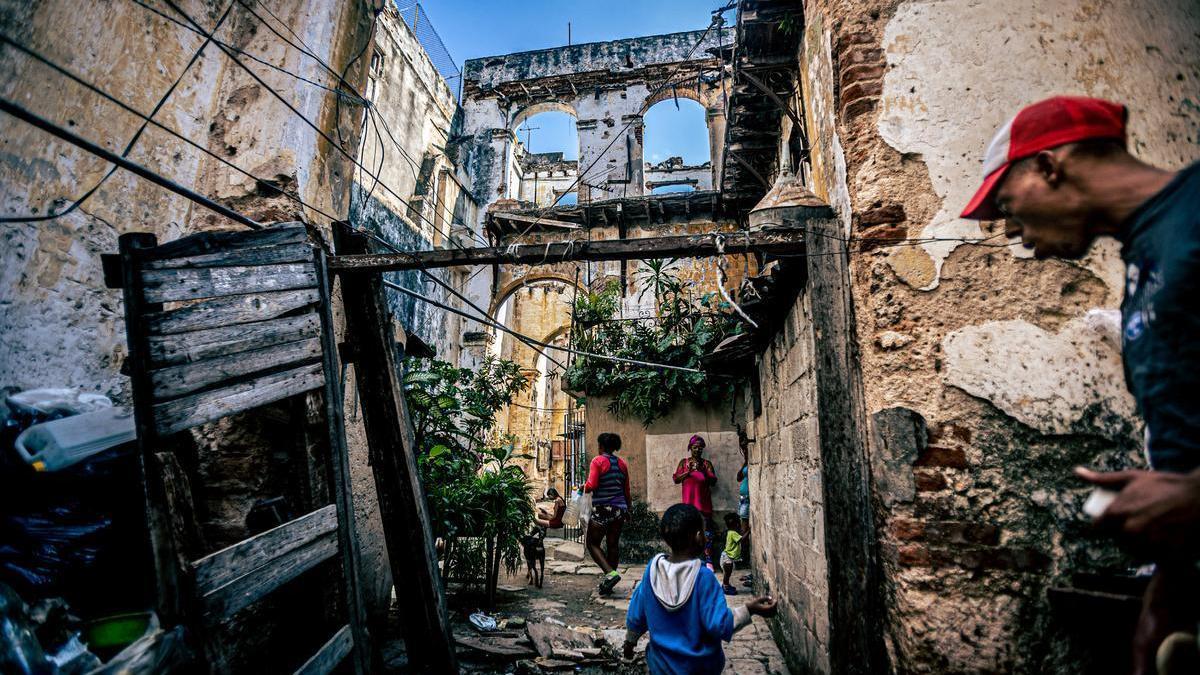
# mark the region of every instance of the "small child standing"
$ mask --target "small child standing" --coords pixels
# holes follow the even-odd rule
[[[749,532],[742,532],[742,522],[737,515],[730,513],[725,515],[724,520],[727,529],[726,542],[720,557],[720,562],[724,573],[723,584],[723,590],[725,595],[738,595],[737,589],[729,583],[735,565],[741,558],[743,541],[748,538]]]
[[[749,624],[752,615],[772,617],[777,611],[775,600],[768,596],[761,596],[733,609],[729,607],[714,574],[702,569],[700,558],[705,548],[704,519],[698,508],[678,503],[667,510],[660,523],[660,534],[671,549],[670,555],[659,554],[647,565],[645,574],[633,593],[628,611],[624,656],[630,660],[638,638],[649,630],[651,642],[646,656],[649,673],[660,675],[720,673],[725,661],[721,641],[729,642],[735,632]]]

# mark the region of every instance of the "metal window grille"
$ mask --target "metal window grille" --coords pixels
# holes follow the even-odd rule
[[[436,69],[457,96],[461,97],[462,72],[448,51],[421,4],[397,0],[395,4],[401,17],[412,31]]]

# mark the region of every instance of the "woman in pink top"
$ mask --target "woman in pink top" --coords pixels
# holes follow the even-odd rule
[[[682,485],[682,503],[688,504],[696,508],[703,514],[705,523],[705,537],[704,562],[712,570],[712,545],[714,534],[712,515],[711,487],[718,481],[712,462],[701,457],[706,444],[703,438],[698,434],[691,437],[688,444],[689,456],[679,461],[673,476],[674,483]]]

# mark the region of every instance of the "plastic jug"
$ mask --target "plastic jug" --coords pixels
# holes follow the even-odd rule
[[[121,408],[103,408],[97,410],[34,425],[22,432],[15,441],[16,450],[35,470],[51,472],[60,470],[107,449],[136,439],[136,429],[132,412]]]

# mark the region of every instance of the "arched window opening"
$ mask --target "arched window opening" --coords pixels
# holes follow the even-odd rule
[[[513,187],[516,199],[539,206],[550,206],[559,196],[558,205],[576,202],[575,184],[578,173],[579,142],[575,116],[562,110],[551,110],[518,118],[515,134]]]
[[[704,107],[695,101],[683,98],[669,98],[653,105],[644,116],[644,172],[647,191],[651,194],[659,194],[712,189],[712,175],[710,151],[710,139]]]

